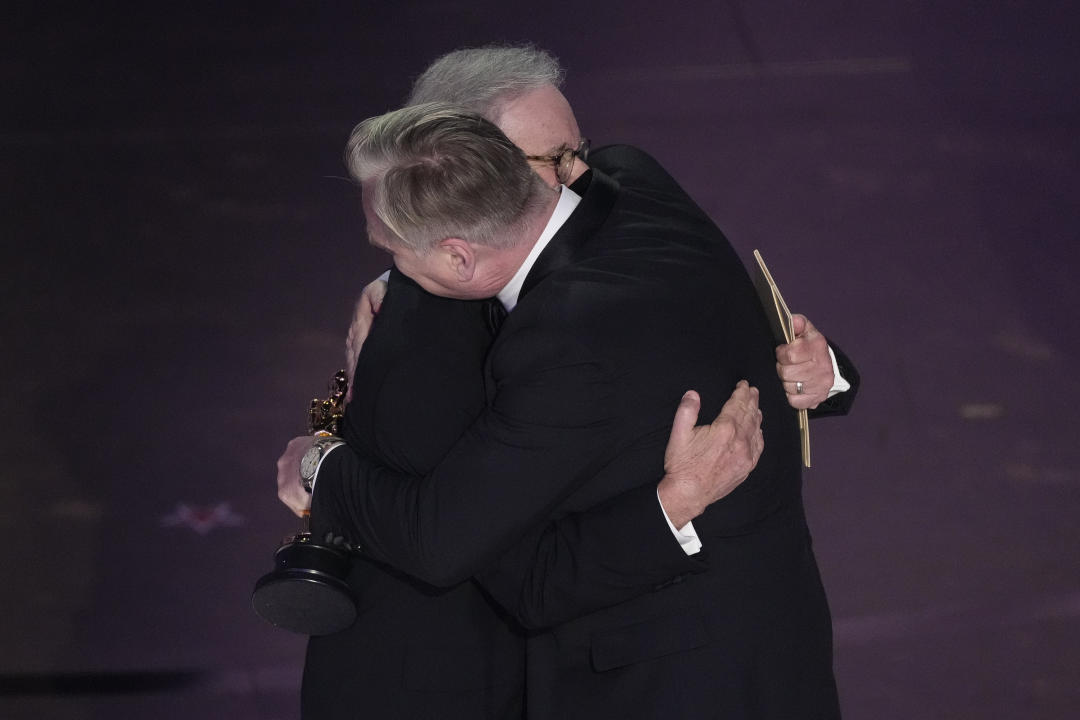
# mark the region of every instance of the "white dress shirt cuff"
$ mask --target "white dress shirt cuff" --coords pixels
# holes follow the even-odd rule
[[[834,373],[834,383],[827,396],[830,398],[839,393],[848,391],[851,386],[842,376],[839,369],[835,354],[830,346],[828,350]]]
[[[702,544],[691,521],[680,529],[675,528],[662,504],[657,493],[657,500],[660,505],[662,513],[667,524],[680,546],[687,555],[693,555],[698,553],[702,549]]]

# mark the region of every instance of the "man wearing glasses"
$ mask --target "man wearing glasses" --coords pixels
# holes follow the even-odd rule
[[[707,649],[725,638],[710,637],[710,621],[724,612],[698,613],[686,607],[686,598],[696,598],[701,589],[678,594],[675,589],[650,594],[663,599],[626,604],[621,612],[597,613],[573,620],[590,602],[583,597],[554,598],[544,594],[539,606],[513,593],[521,590],[521,553],[510,552],[488,576],[491,592],[526,624],[544,626],[557,623],[556,632],[532,637],[530,650],[531,687],[543,689],[530,696],[529,711],[539,716],[565,717],[614,710],[624,717],[651,717],[665,702],[674,716],[685,716],[687,707],[707,716],[724,708],[747,708],[746,692],[765,692],[787,684],[786,696],[753,699],[752,704],[762,710],[761,717],[781,716],[797,703],[805,703],[811,696],[829,715],[835,700],[825,648],[807,649],[805,639],[790,635],[783,640],[791,647],[791,658],[804,663],[803,682],[791,682],[790,667],[767,656],[756,659],[762,667],[740,667],[731,678],[719,679],[716,653]],[[571,226],[582,202],[585,217],[594,216],[612,186],[603,175],[586,174],[587,142],[579,139],[572,146],[565,138],[580,138],[567,102],[552,84],[516,98],[493,112],[503,130],[524,150],[529,144],[540,151],[525,156],[550,188],[559,192],[559,200],[550,209]],[[557,235],[553,232],[507,266],[518,267],[515,272],[504,271],[488,280],[478,276],[481,265],[492,260],[483,249],[462,244],[450,247],[444,255],[433,256],[404,247],[375,220],[368,186],[364,198],[373,242],[393,253],[397,266],[433,292],[460,297],[483,297],[488,288],[498,290],[498,297],[509,310],[535,288],[536,269],[552,261],[542,250]],[[646,205],[659,194],[681,192],[652,160],[626,147],[603,150],[598,159],[607,163],[626,196],[639,194]],[[730,527],[736,518],[769,526],[758,535],[796,553],[809,550],[798,541],[805,531],[798,498],[786,497],[781,524],[754,501],[744,499],[725,515],[722,511],[711,529]],[[814,617],[806,623],[788,618],[772,627],[774,632],[809,625],[818,628],[829,620],[811,556],[810,564],[795,562],[789,569],[810,574],[771,586],[775,591],[797,589],[806,596],[786,599],[787,605],[802,603],[804,612]],[[623,457],[601,471],[568,499],[557,516],[587,509],[609,497],[634,464]],[[722,530],[705,544],[726,561],[719,570],[737,572],[758,565],[770,567],[764,558],[753,558],[752,542],[725,542]],[[747,637],[760,630],[766,614],[751,612],[745,619],[747,627],[727,640],[738,639],[728,655],[721,655],[722,660],[755,661],[745,656]],[[677,512],[668,519],[689,560],[698,546],[687,516]],[[432,569],[393,554],[401,548],[376,547],[372,537],[366,538],[369,549],[421,576]],[[326,484],[337,483],[357,467],[351,460],[329,455],[327,471],[338,475]],[[699,232],[710,233],[705,220],[686,209],[687,199],[678,199],[671,212],[694,217],[687,222]],[[737,606],[754,595],[745,589],[732,592],[733,604],[725,605],[722,598],[717,598],[718,605],[731,610],[729,620],[738,621]],[[696,677],[702,673],[714,678],[713,684],[722,689],[698,693]],[[436,568],[433,580],[454,579],[454,569]],[[764,583],[769,571],[753,571],[748,583]],[[670,673],[676,669],[685,680],[672,685]],[[324,496],[342,498],[339,484]],[[565,406],[563,415],[572,422],[575,410]],[[355,524],[362,524],[349,508],[343,509]],[[468,556],[470,549],[455,548],[452,554]],[[493,512],[500,512],[480,498],[477,503]],[[778,389],[770,395],[774,407],[782,392]],[[479,553],[489,537],[471,547]],[[754,535],[756,530],[743,528],[736,533]],[[624,532],[642,532],[642,527],[626,527]],[[585,444],[577,450],[585,457],[590,452]],[[551,108],[565,106],[566,113],[551,112]],[[619,565],[614,552],[609,558],[613,567]],[[537,117],[547,117],[551,122],[536,123]],[[576,655],[586,652],[584,666]],[[518,116],[532,121],[515,124]],[[362,528],[353,538],[366,537]],[[808,691],[807,680],[818,685]],[[651,321],[647,314],[639,319],[644,323]],[[589,645],[595,630],[601,634]],[[762,648],[774,641],[762,639]],[[664,617],[653,617],[662,608]],[[699,564],[691,572],[703,571]],[[678,695],[676,687],[688,692]]]
[[[592,164],[604,171],[624,171],[620,182],[633,184],[632,166],[619,167],[621,153],[616,149],[603,148],[591,154],[589,141],[582,136],[572,108],[560,90],[566,73],[557,60],[547,53],[532,46],[507,47],[495,46],[453,51],[433,62],[416,80],[406,105],[435,101],[459,105],[479,113],[494,123],[524,152],[532,167],[552,189],[564,184],[572,190]],[[796,341],[777,348],[778,371],[792,408],[810,410],[812,418],[847,414],[855,399],[859,376],[853,364],[802,315],[794,316]],[[347,344],[347,368],[355,368],[356,358],[386,287],[384,282],[371,283],[358,302]]]

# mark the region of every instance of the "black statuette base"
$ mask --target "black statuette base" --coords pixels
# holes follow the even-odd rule
[[[299,534],[280,547],[275,554],[275,569],[258,580],[252,596],[253,608],[258,615],[276,627],[305,635],[325,635],[343,630],[354,622],[357,614],[355,601],[345,581],[350,565],[349,554],[342,549],[313,543],[310,534]]]

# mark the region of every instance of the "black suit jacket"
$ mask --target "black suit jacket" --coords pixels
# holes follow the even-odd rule
[[[347,581],[358,601],[358,618],[350,628],[332,635],[310,638],[302,688],[302,717],[317,720],[364,718],[498,719],[520,717],[522,710],[525,647],[523,633],[471,580],[450,588],[436,588],[363,556],[355,555]],[[352,383],[354,399],[347,407],[342,433],[350,447],[402,472],[423,473],[434,467],[484,406],[482,367],[491,340],[484,303],[452,301],[430,295],[394,270],[378,320],[363,347]],[[317,538],[341,525],[322,501],[327,494],[315,493],[311,519],[312,531]]]
[[[613,178],[595,171],[581,204],[539,259],[487,359],[488,406],[435,470],[421,478],[396,473],[352,452],[337,451],[328,458],[316,489],[348,521],[350,538],[372,555],[436,583],[452,583],[482,569],[485,584],[505,606],[528,625],[553,627],[530,640],[529,709],[534,717],[657,717],[663,712],[683,717],[825,717],[837,714],[832,674],[829,618],[801,508],[797,423],[776,377],[769,328],[745,271],[724,237],[654,161],[630,148],[610,148],[597,157],[620,169]],[[704,418],[712,417],[742,377],[760,388],[767,450],[748,481],[694,522],[707,547],[704,554],[689,559],[676,547],[657,513],[655,493],[673,409],[685,388],[702,391]],[[584,613],[629,598],[606,610]]]

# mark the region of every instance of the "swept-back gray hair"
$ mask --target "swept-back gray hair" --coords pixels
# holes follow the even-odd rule
[[[506,249],[521,241],[525,225],[542,206],[551,191],[531,169],[523,153],[493,124],[478,114],[444,103],[427,103],[408,107],[366,120],[355,127],[346,146],[345,160],[351,175],[373,194],[370,199],[373,210],[400,242],[418,252],[427,252],[445,238],[456,237],[481,245]]]
[[[528,92],[547,85],[561,87],[565,73],[557,59],[545,51],[530,45],[518,46],[488,46],[456,50],[442,56],[429,66],[416,80],[406,104],[410,105],[431,102],[446,102],[466,108],[495,122],[505,104]]]

